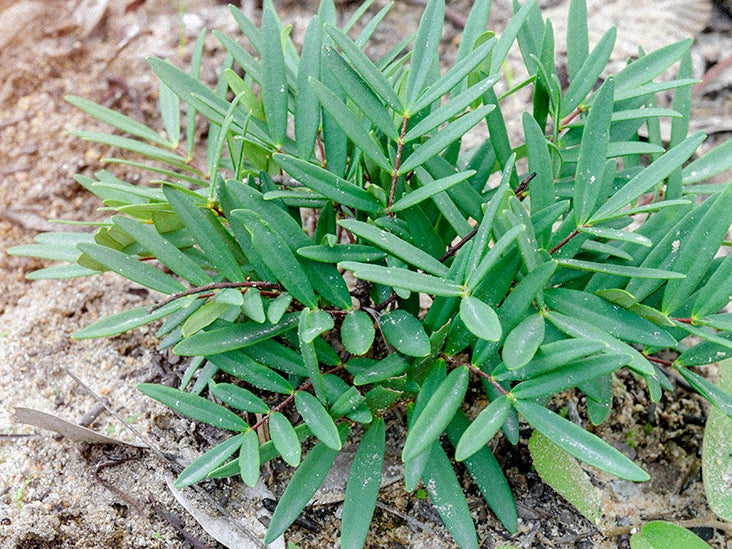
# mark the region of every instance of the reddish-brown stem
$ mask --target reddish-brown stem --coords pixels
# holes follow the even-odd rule
[[[394,203],[395,199],[396,188],[399,176],[398,173],[400,168],[404,142],[403,139],[406,132],[409,117],[405,115],[403,118],[400,136],[397,142],[397,148],[394,167],[388,201],[387,210],[389,216],[393,216],[391,209]]]
[[[514,192],[516,196],[521,200],[525,199],[526,192],[532,180],[537,176],[537,172],[533,172],[523,179],[517,187]]]
[[[171,302],[186,296],[198,294],[205,294],[208,296],[212,290],[235,288],[254,288],[268,290],[282,290],[281,286],[275,283],[260,281],[242,281],[240,282],[225,282],[213,283],[193,288],[180,292],[172,294],[164,300],[148,309],[148,313],[152,313]]]
[[[560,121],[560,128],[562,128],[568,124],[583,112],[585,110],[581,107],[577,107],[574,111],[567,116],[564,120]]]
[[[485,379],[495,387],[497,391],[504,395],[510,394],[508,393],[510,392],[503,388],[499,383],[495,381],[493,377],[472,364],[468,364],[469,369],[474,373],[480,377]]]
[[[439,259],[440,262],[444,262],[458,251],[471,239],[477,234],[479,227],[480,226],[476,226],[473,230],[456,244],[448,248],[444,255]]]
[[[693,324],[693,319],[691,318],[680,318],[676,317],[672,319],[680,323],[689,324]]]
[[[569,235],[550,250],[549,253],[552,254],[559,250],[560,249],[579,234],[580,234],[578,230],[574,229]]]
[[[664,359],[656,358],[658,357],[644,355],[645,358],[650,361],[659,364],[666,366],[671,367],[673,366],[673,362]]]

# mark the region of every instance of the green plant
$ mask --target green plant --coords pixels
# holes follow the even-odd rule
[[[197,41],[190,73],[155,58],[149,63],[160,80],[160,112],[165,134],[82,98],[68,97],[72,104],[130,136],[75,131],[78,136],[132,152],[146,160],[112,159],[108,161],[147,168],[163,178],[149,186],[130,185],[106,170],[76,179],[115,213],[93,234],[47,233],[9,252],[68,262],[32,273],[29,278],[76,277],[112,270],[167,297],[99,321],[75,334],[78,339],[113,335],[162,319],[160,347],[193,358],[179,389],[148,383],[139,390],[186,416],[232,432],[232,436],[191,463],[176,481],[182,487],[206,478],[239,475],[250,486],[258,481],[260,464],[279,456],[296,470],[273,515],[266,542],[282,534],[312,497],[345,443],[358,444],[348,482],[343,513],[342,547],[362,546],[375,507],[385,452],[385,412],[397,406],[406,409],[408,431],[402,452],[407,490],[422,484],[460,547],[478,546],[472,518],[441,436],[445,434],[498,518],[510,532],[517,528],[517,514],[511,490],[487,443],[500,431],[513,444],[518,443],[520,415],[540,436],[533,444],[537,469],[551,478],[545,448],[554,448],[620,478],[643,482],[649,475],[609,444],[545,407],[556,393],[577,388],[585,395],[590,422],[600,424],[611,414],[613,374],[624,367],[644,382],[654,402],[674,386],[667,375],[672,369],[723,413],[732,416],[732,397],[692,369],[732,355],[732,320],[723,310],[732,295],[732,257],[716,257],[732,220],[732,185],[705,184],[705,180],[732,167],[730,142],[687,164],[705,137],[699,133],[687,136],[692,84],[689,40],[642,56],[596,87],[615,42],[613,27],[590,52],[583,0],[571,2],[568,41],[569,88],[562,90],[555,65],[552,27],[533,1],[515,5],[515,16],[500,37],[485,31],[491,0],[475,1],[453,66],[441,74],[438,53],[444,14],[444,0],[429,0],[418,30],[373,62],[362,51],[390,6],[378,11],[354,40],[347,34],[372,3],[367,1],[343,28],[337,28],[333,0],[323,0],[298,52],[270,1],[264,5],[261,29],[235,8],[231,10],[249,44],[246,48],[217,31],[213,33],[229,53],[215,91],[198,81],[204,36]],[[533,107],[522,115],[523,141],[510,144],[500,102],[526,86],[533,88]],[[496,90],[507,53],[517,40],[529,77],[502,94]],[[461,411],[470,385],[478,385],[490,403],[473,419]],[[465,133],[485,122],[489,137],[470,151],[460,146]],[[202,118],[209,124],[205,161],[195,156],[194,134]],[[673,93],[673,109],[656,107],[658,92]],[[670,143],[661,141],[660,118],[671,119]],[[260,444],[256,431],[268,422],[271,441]],[[679,67],[672,81],[655,80],[672,65]],[[302,421],[293,426],[282,411],[296,409]],[[599,511],[568,490],[591,517]],[[301,442],[312,435],[317,442],[304,457]],[[678,355],[671,362],[656,355],[668,348]]]

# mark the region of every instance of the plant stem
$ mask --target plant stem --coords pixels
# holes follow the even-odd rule
[[[493,377],[474,365],[468,363],[468,368],[474,373],[480,377],[485,379],[495,387],[501,394],[506,395],[510,392],[503,388],[499,383],[495,381]]]
[[[391,184],[388,201],[387,210],[389,216],[393,216],[391,209],[394,203],[395,199],[396,188],[399,176],[398,174],[400,166],[404,143],[403,139],[406,132],[409,117],[405,115],[403,118],[400,136],[397,142],[397,147],[394,170],[393,171]]]
[[[191,288],[182,292],[172,294],[162,301],[148,309],[148,313],[152,313],[171,302],[183,297],[190,295],[201,294],[212,290],[234,288],[254,288],[268,290],[281,290],[282,288],[279,284],[261,281],[242,281],[240,282],[223,282],[213,283],[202,286]]]
[[[578,230],[574,229],[569,235],[550,250],[549,253],[552,254],[559,250],[560,249],[579,234],[580,234]]]

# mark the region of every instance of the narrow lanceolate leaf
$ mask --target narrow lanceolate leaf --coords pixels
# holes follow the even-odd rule
[[[301,455],[301,445],[299,439],[295,430],[285,416],[279,412],[274,412],[270,415],[269,422],[269,429],[271,439],[276,449],[286,463],[293,467],[297,467],[300,463]]]
[[[343,345],[349,353],[356,356],[364,354],[370,349],[375,337],[375,330],[372,318],[366,312],[359,310],[351,312],[345,317],[341,326],[341,337]]]
[[[599,263],[581,260],[569,259],[557,259],[557,264],[564,267],[601,273],[617,275],[632,278],[663,279],[678,279],[686,277],[683,273],[652,268],[629,266],[607,263]]]
[[[438,62],[438,49],[441,37],[444,20],[445,4],[444,0],[430,0],[427,5],[420,21],[412,53],[410,68],[406,86],[406,100],[408,109],[413,112],[412,107],[417,97],[426,86],[429,77],[433,70],[434,65]]]
[[[652,241],[645,236],[629,231],[624,231],[607,227],[592,227],[582,226],[577,228],[580,233],[588,234],[597,237],[624,242],[628,242],[646,247],[652,247]]]
[[[713,274],[702,288],[698,292],[692,311],[692,316],[696,318],[701,318],[714,313],[720,310],[728,304],[732,295],[732,254],[728,254]]]
[[[288,98],[287,82],[285,62],[277,19],[273,6],[263,9],[262,22],[262,101],[267,120],[268,129],[271,137],[277,145],[281,145],[284,141],[287,128]]]
[[[456,448],[455,457],[456,461],[462,461],[468,458],[483,448],[493,437],[498,432],[505,422],[511,409],[511,401],[506,395],[502,395],[493,401],[485,408],[481,412],[465,430]]]
[[[244,483],[248,486],[252,487],[256,485],[259,479],[260,467],[260,461],[259,440],[256,431],[251,430],[243,434],[243,438],[239,452],[239,459],[238,459],[240,475]]]
[[[320,123],[321,114],[319,102],[308,85],[308,81],[310,77],[318,78],[320,73],[320,63],[321,57],[320,52],[322,47],[321,34],[321,24],[317,15],[309,22],[303,42],[301,59],[298,67],[297,82],[296,110],[297,114],[294,120],[295,137],[297,144],[299,157],[305,160],[309,159],[312,155]]]
[[[376,418],[361,439],[351,467],[346,488],[343,509],[341,535],[341,547],[345,549],[360,549],[363,545],[367,535],[375,507],[380,487],[385,451],[385,430],[383,418]]]
[[[732,166],[732,140],[727,140],[722,143],[713,149],[684,167],[682,172],[683,176],[683,183],[688,184],[699,183],[727,170]]]
[[[411,314],[401,309],[397,309],[382,316],[379,321],[382,332],[387,341],[398,351],[407,356],[420,357],[427,356],[431,351],[430,341],[421,322]]]
[[[640,482],[650,479],[648,474],[617,450],[596,436],[590,433],[581,427],[561,417],[538,404],[528,401],[515,400],[514,406],[530,425],[541,433],[555,444],[578,459],[608,473],[623,479]]]
[[[552,442],[538,431],[533,431],[529,441],[529,448],[534,466],[542,479],[572,504],[588,519],[593,522],[597,522],[601,516],[599,490],[593,485],[588,476],[573,457],[566,452],[562,447]]]
[[[111,220],[136,240],[169,269],[195,286],[202,286],[212,282],[211,277],[193,260],[161,235],[151,225],[144,225],[124,216],[114,216]]]
[[[686,368],[678,368],[678,371],[685,380],[698,392],[721,411],[732,419],[732,395],[718,386],[711,383],[705,378]]]
[[[631,356],[620,354],[601,354],[601,355],[585,358],[544,374],[522,382],[517,385],[511,390],[511,394],[520,399],[532,399],[558,393],[581,384],[589,380],[614,372],[629,362]]]
[[[412,191],[404,195],[393,204],[391,210],[393,212],[398,212],[409,208],[433,196],[449,189],[469,178],[476,173],[474,170],[468,170],[451,175],[446,177],[431,181],[425,182],[423,186]]]
[[[311,78],[309,84],[325,109],[348,137],[364,154],[389,173],[393,168],[377,143],[366,131],[356,116],[337,95],[319,81]]]
[[[338,221],[338,224],[355,235],[388,252],[392,255],[429,274],[441,277],[447,276],[448,269],[445,265],[430,255],[388,231],[354,219],[346,219]]]
[[[254,322],[239,324],[234,324],[225,327],[203,332],[199,332],[177,344],[174,349],[176,353],[182,356],[213,355],[249,346],[284,333],[296,327],[298,322],[299,313],[291,313],[282,317],[281,322],[261,324]]]
[[[632,535],[630,541],[631,549],[674,549],[682,547],[685,549],[708,549],[709,545],[691,531],[687,529],[672,523],[658,520],[660,521],[652,521],[644,524],[640,531]]]
[[[127,254],[97,244],[87,243],[81,243],[76,246],[79,250],[107,268],[134,282],[156,291],[166,294],[171,294],[183,291],[185,287],[179,282],[170,276],[147,264],[142,262]]]
[[[81,339],[106,337],[120,334],[141,326],[145,325],[169,315],[177,310],[186,306],[189,302],[173,302],[163,307],[156,309],[151,313],[148,306],[131,309],[103,318],[96,322],[76,332],[71,336],[75,339]]]
[[[481,339],[489,341],[499,341],[502,334],[502,330],[501,323],[494,309],[488,304],[473,296],[468,296],[461,299],[460,306],[460,318],[471,333]]]
[[[68,95],[64,98],[67,102],[106,124],[138,138],[166,147],[174,148],[175,144],[170,140],[166,139],[144,124],[128,117],[112,109],[105,107],[94,102],[77,96]]]
[[[423,478],[429,495],[443,522],[459,547],[466,549],[478,549],[478,542],[475,528],[466,499],[451,463],[445,452],[438,443],[434,443],[423,472]]]
[[[603,175],[610,135],[610,124],[613,107],[614,81],[610,76],[597,91],[582,137],[574,185],[574,196],[573,200],[576,225],[583,225],[591,216],[595,208],[603,182]]]
[[[265,414],[269,412],[269,407],[258,397],[246,389],[229,383],[211,383],[209,386],[211,393],[225,404],[238,410],[255,413]]]
[[[191,419],[223,429],[234,431],[244,431],[248,429],[247,423],[231,411],[202,397],[170,387],[156,384],[140,384],[137,389],[144,394],[162,403],[177,412]]]
[[[491,111],[495,108],[495,105],[483,105],[477,109],[466,114],[426,141],[409,156],[402,164],[399,169],[398,174],[401,175],[413,170],[417,167],[423,164],[446,148],[452,143],[464,135],[484,118]]]
[[[468,387],[469,375],[467,367],[462,366],[452,371],[440,385],[431,397],[408,433],[402,454],[402,462],[407,462],[417,457],[435,442],[450,422],[461,404]]]
[[[383,206],[372,194],[348,181],[320,167],[293,157],[277,153],[274,157],[275,161],[287,172],[305,186],[314,190],[340,204],[370,213],[378,213],[383,210]]]
[[[705,139],[705,135],[701,132],[697,132],[670,150],[639,173],[623,186],[592,214],[587,224],[595,224],[608,218],[635,200],[643,194],[651,190],[688,159]]]
[[[526,230],[526,225],[519,224],[512,227],[498,239],[498,240],[480,260],[474,270],[466,273],[466,287],[470,293],[477,288],[487,275],[507,248]],[[489,230],[480,236],[488,237]]]
[[[250,210],[232,210],[231,215],[242,223],[251,235],[252,246],[265,264],[290,294],[304,305],[311,308],[317,308],[317,298],[306,273],[287,244],[278,233],[271,229],[257,213]]]
[[[200,456],[184,469],[175,481],[175,487],[180,488],[192,485],[206,478],[210,472],[217,468],[231,456],[240,448],[245,436],[244,434],[239,434],[228,439]]]
[[[397,267],[389,267],[347,261],[339,263],[339,267],[346,270],[352,271],[357,278],[389,286],[427,294],[449,297],[456,297],[462,294],[462,287],[457,283],[444,279],[420,273]]]
[[[223,238],[219,221],[210,210],[204,210],[194,203],[189,195],[169,185],[164,185],[163,190],[166,197],[181,219],[185,221],[186,226],[191,232],[208,259],[212,262],[222,275],[232,282],[244,280],[244,276],[236,259]]]
[[[295,472],[280,500],[273,514],[264,542],[270,543],[279,537],[292,524],[323,482],[339,452],[330,448],[321,442],[316,445],[308,454]],[[345,438],[349,429],[346,427],[341,430],[341,437]]]
[[[669,281],[664,294],[662,306],[662,311],[669,314],[674,312],[683,305],[705,275],[709,266],[713,260],[732,224],[732,184],[728,184],[725,189],[714,198],[710,198],[714,203],[687,237],[680,244],[674,264],[674,270],[687,274],[685,279],[676,281]]]
[[[338,433],[338,429],[327,411],[316,397],[305,391],[299,391],[295,393],[295,404],[298,411],[305,422],[316,437],[327,446],[335,450],[340,450],[341,446],[341,441]]]
[[[577,76],[582,66],[589,55],[589,44],[588,29],[587,6],[585,0],[571,0],[569,5],[567,39],[567,69],[572,83]]]
[[[705,493],[710,506],[716,515],[728,521],[732,521],[732,485],[728,480],[732,475],[732,454],[729,450],[732,446],[732,417],[715,407],[711,408],[705,427],[702,458],[702,468]],[[719,376],[718,385],[720,389],[732,395],[732,361],[728,359],[719,363]]]

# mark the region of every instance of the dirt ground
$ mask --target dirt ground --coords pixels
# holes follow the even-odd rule
[[[57,228],[45,220],[101,219],[98,202],[74,182],[74,173],[92,174],[111,151],[66,134],[70,128],[102,129],[62,100],[69,93],[100,102],[154,125],[157,87],[144,59],[152,54],[186,67],[192,42],[201,28],[216,28],[237,37],[237,29],[224,3],[213,0],[150,0],[126,13],[127,0],[0,0],[0,150],[0,525],[0,546],[7,548],[87,548],[220,547],[171,493],[165,481],[217,440],[219,434],[175,416],[135,391],[138,382],[174,380],[185,368],[185,362],[157,350],[152,328],[104,340],[72,341],[69,334],[103,316],[149,302],[147,291],[111,275],[71,281],[28,282],[24,276],[47,263],[5,255],[6,248],[30,242],[37,232]],[[495,450],[516,495],[520,518],[516,535],[504,531],[463,473],[464,485],[484,548],[508,545],[554,548],[628,547],[628,533],[646,521],[660,518],[691,527],[713,547],[732,547],[732,526],[717,522],[705,502],[700,471],[701,441],[708,405],[682,386],[654,406],[630,376],[619,376],[615,413],[597,432],[648,470],[653,480],[640,486],[591,472],[604,494],[601,532],[540,480],[530,466],[525,437],[516,448],[501,442]],[[618,0],[590,3],[593,39],[611,23],[619,26],[618,64],[641,43],[647,51],[689,35],[695,36],[694,67],[699,76],[732,53],[732,21],[727,13],[705,0]],[[251,491],[232,481],[203,483],[203,494],[185,494],[187,505],[206,525],[230,536],[228,547],[260,547],[246,535],[262,536],[267,513],[261,500],[281,493],[289,471],[276,463],[265,473],[265,483]],[[451,547],[451,541],[428,501],[403,491],[397,461],[392,461],[367,543],[369,547]],[[75,423],[97,407],[96,397],[103,397],[118,417],[102,412],[90,426],[97,432],[127,441],[136,441],[127,424],[140,432],[155,450],[119,445],[91,444],[13,421],[13,406],[39,409]],[[306,513],[309,522],[290,528],[286,538],[302,547],[336,547],[344,460]],[[732,133],[732,69],[710,74],[695,96],[694,129],[704,129],[716,143]],[[422,7],[399,0],[374,46],[378,48],[415,27]],[[317,4],[316,0],[278,1],[284,21],[294,23],[294,37],[300,37]],[[459,40],[460,17],[468,14],[470,0],[448,1],[450,20],[443,41],[447,60]],[[492,25],[499,29],[507,20],[509,1],[494,0]],[[539,2],[561,19],[566,0]],[[210,37],[206,44],[207,56],[219,60],[223,49]],[[562,405],[584,417],[582,401],[569,396]],[[344,20],[357,6],[340,0],[337,4]],[[215,62],[203,67],[208,83],[216,82]],[[134,179],[140,175],[111,167],[118,175]],[[242,8],[256,17],[255,4],[245,1]],[[562,24],[557,20],[557,44],[561,43]],[[522,107],[519,100],[505,109]]]

